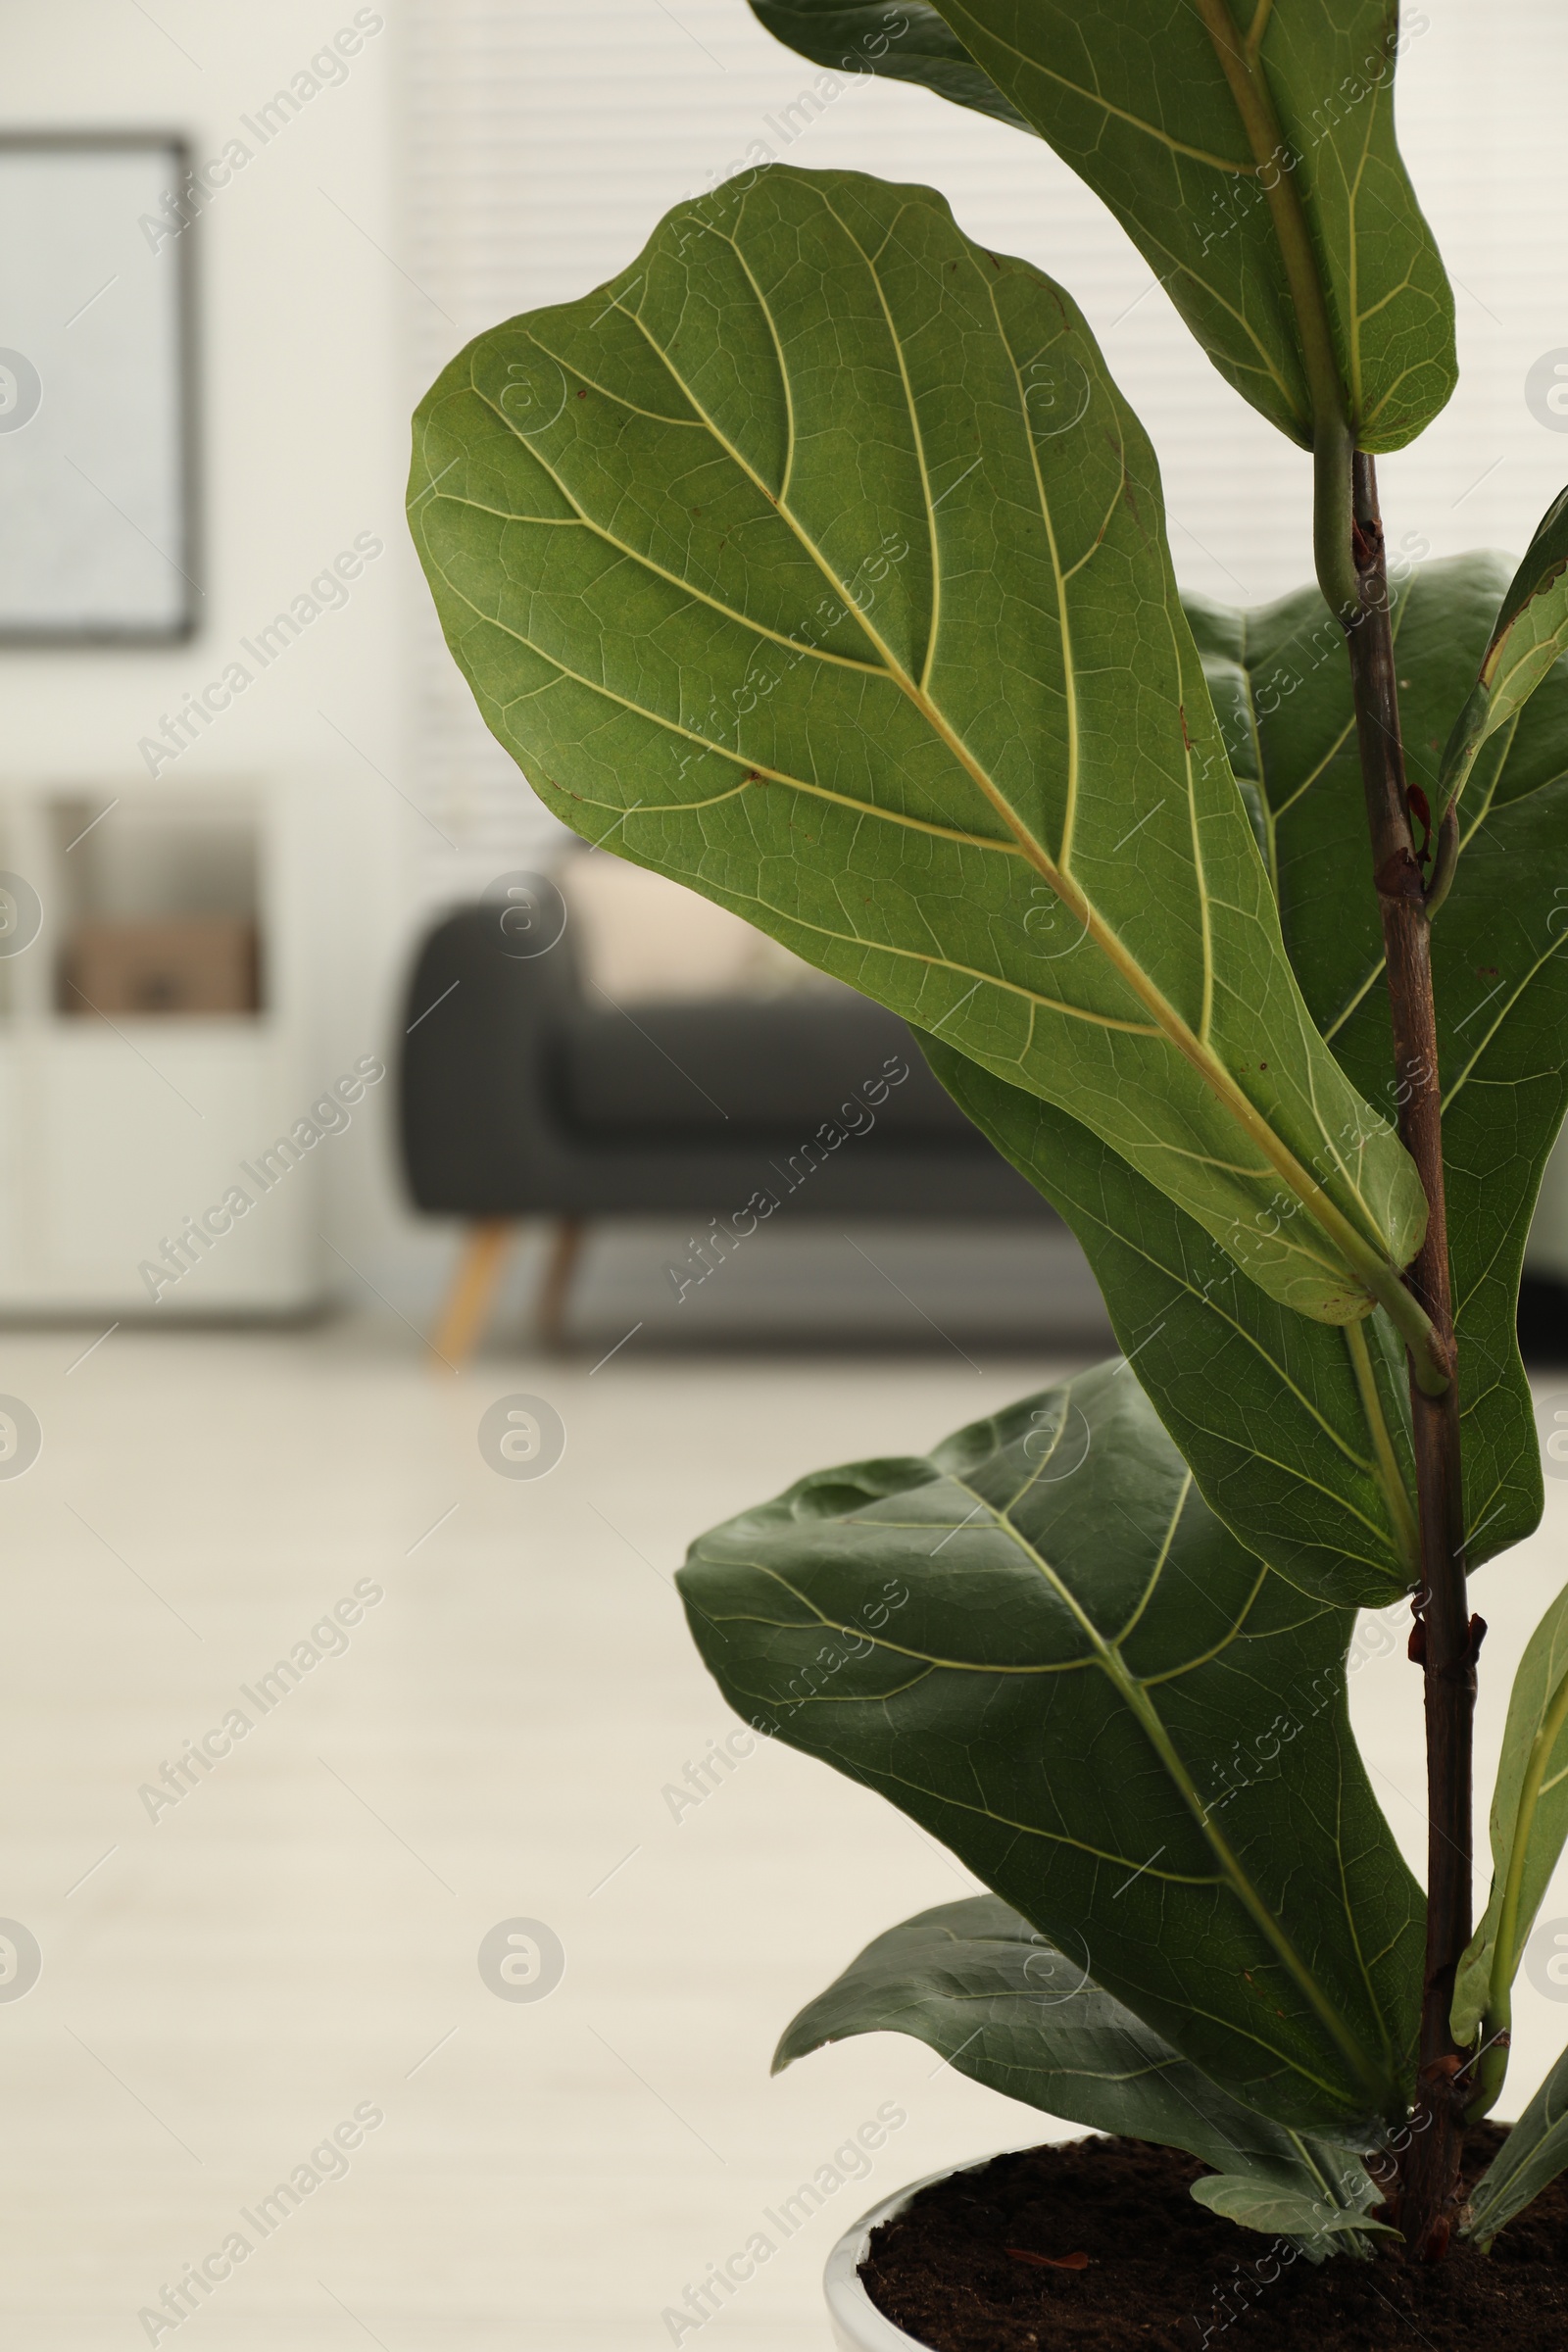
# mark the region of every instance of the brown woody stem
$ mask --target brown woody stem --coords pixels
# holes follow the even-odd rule
[[[1193,0],[1226,76],[1267,198],[1296,316],[1314,429],[1314,538],[1320,586],[1347,632],[1374,870],[1384,933],[1401,1138],[1417,1167],[1429,1204],[1425,1241],[1403,1284],[1432,1327],[1409,1363],[1422,1576],[1412,1646],[1424,1663],[1428,1774],[1429,1862],[1425,1971],[1414,2109],[1394,2201],[1408,2252],[1430,2261],[1444,2255],[1457,2211],[1467,2085],[1448,2023],[1456,1971],[1472,1930],[1471,1758],[1476,1644],[1467,1603],[1455,1350],[1446,1237],[1439,1070],[1427,887],[1412,840],[1400,732],[1386,565],[1373,461],[1355,452],[1318,258],[1255,36],[1244,37],[1225,0]],[[1434,854],[1434,906],[1451,882],[1458,831],[1450,820]],[[1411,1317],[1396,1316],[1409,1342]]]
[[[1438,1053],[1426,887],[1412,838],[1400,731],[1384,547],[1373,460],[1358,453],[1353,460],[1350,536],[1358,595],[1347,631],[1374,872],[1386,952],[1400,1136],[1420,1174],[1430,1211],[1424,1244],[1404,1279],[1432,1321],[1436,1352],[1450,1375],[1442,1395],[1432,1395],[1412,1373],[1410,1387],[1422,1572],[1411,1649],[1424,1668],[1429,1817],[1427,1928],[1417,2083],[1409,2138],[1400,2160],[1395,2208],[1409,2253],[1425,2261],[1442,2258],[1458,2212],[1468,2055],[1456,2048],[1448,2023],[1456,1972],[1472,1927],[1471,1760],[1476,1641],[1467,1601],[1456,1365],[1446,1220]]]

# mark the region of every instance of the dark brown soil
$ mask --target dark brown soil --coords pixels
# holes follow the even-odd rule
[[[1396,2254],[1367,2262],[1339,2256],[1314,2267],[1283,2244],[1226,2222],[1191,2200],[1188,2185],[1205,2170],[1193,2157],[1134,2140],[1099,2137],[1000,2156],[983,2170],[956,2175],[922,2191],[904,2215],[877,2230],[860,2276],[877,2308],[931,2352],[1199,2352],[1205,2345],[1229,2352],[1551,2352],[1568,2345],[1568,2187],[1561,2178],[1498,2236],[1490,2257],[1461,2246],[1437,2267],[1408,2265]],[[1473,2133],[1465,2169],[1474,2178],[1505,2136],[1489,2125]],[[1068,2257],[1087,2255],[1086,2265],[1056,2268]]]

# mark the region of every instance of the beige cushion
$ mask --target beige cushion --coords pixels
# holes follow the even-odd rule
[[[802,990],[833,989],[839,986],[741,918],[684,887],[602,851],[570,856],[555,875],[564,899],[584,983],[618,1004],[643,999],[772,998]]]

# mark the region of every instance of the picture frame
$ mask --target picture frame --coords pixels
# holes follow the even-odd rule
[[[0,133],[0,647],[177,643],[195,634],[204,601],[198,552],[196,390],[193,346],[195,207],[184,199],[191,151],[177,132],[50,131]]]

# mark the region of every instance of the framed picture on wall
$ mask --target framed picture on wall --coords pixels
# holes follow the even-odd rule
[[[191,301],[193,229],[178,203],[189,156],[180,138],[153,133],[0,133],[0,643],[170,642],[188,637],[199,623]]]

